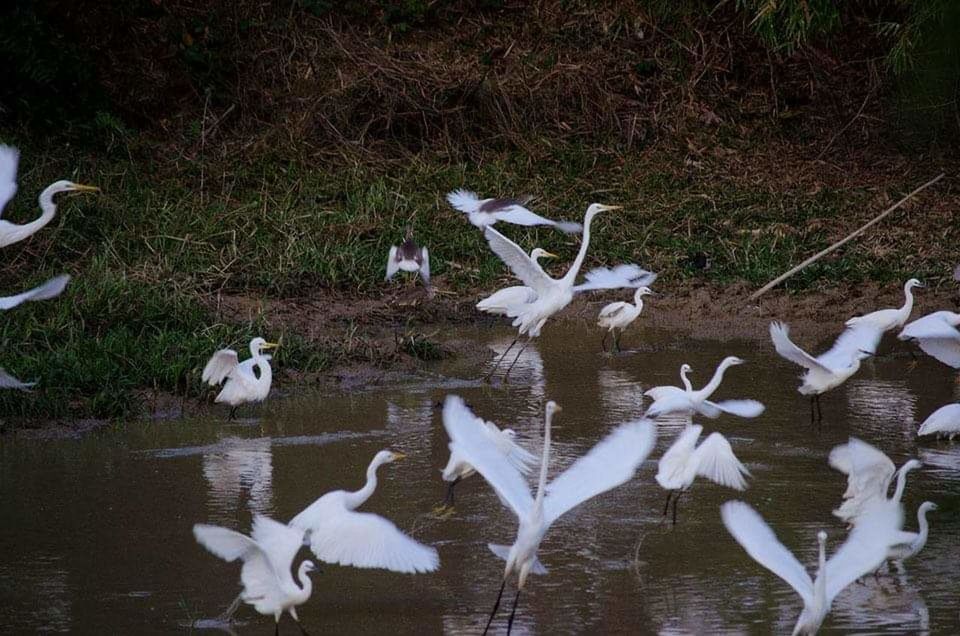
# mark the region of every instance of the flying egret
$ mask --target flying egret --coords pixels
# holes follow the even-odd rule
[[[620,338],[623,332],[640,314],[643,308],[642,296],[655,294],[649,287],[643,286],[635,291],[633,304],[626,302],[615,302],[605,305],[599,312],[597,325],[606,330],[601,345],[603,350],[606,351],[606,338],[612,331],[613,335],[613,346],[616,351],[620,351]],[[620,330],[619,336],[615,330]]]
[[[451,206],[468,215],[469,222],[481,229],[501,221],[508,223],[525,226],[549,225],[566,233],[578,233],[582,230],[582,226],[576,222],[555,221],[539,216],[525,207],[529,199],[502,198],[498,199],[490,198],[481,200],[474,192],[461,189],[447,193],[447,199]]]
[[[531,453],[516,443],[515,438],[516,434],[512,429],[506,428],[501,430],[494,423],[469,414],[474,417],[475,425],[487,435],[497,448],[515,468],[525,475],[529,473],[536,461],[536,457]],[[477,471],[466,461],[463,456],[451,449],[450,457],[446,465],[442,470],[442,479],[449,484],[444,505],[454,506],[454,488],[463,479],[473,475]]]
[[[800,595],[804,606],[792,632],[793,636],[816,634],[830,610],[833,600],[845,588],[861,577],[877,569],[885,561],[889,547],[902,527],[902,514],[897,507],[881,506],[874,509],[864,523],[855,527],[829,560],[825,558],[827,534],[821,530],[817,534],[819,552],[817,577],[812,581],[806,570],[778,539],[770,527],[754,509],[742,501],[729,501],[721,506],[721,516],[724,524],[733,537],[753,559],[787,583]]]
[[[619,207],[594,203],[589,206],[585,214],[583,236],[580,249],[574,262],[564,277],[560,279],[551,278],[515,243],[508,239],[491,227],[485,227],[485,235],[491,248],[524,284],[534,290],[537,298],[532,302],[515,305],[507,309],[507,316],[514,318],[513,325],[519,327],[519,335],[526,335],[528,340],[538,336],[543,326],[550,317],[564,308],[572,301],[574,283],[585,258],[590,239],[590,227],[594,217],[602,211],[619,209]],[[492,376],[499,364],[499,359],[487,377]],[[507,350],[516,343],[516,338]],[[509,375],[509,369],[505,377]]]
[[[935,511],[939,508],[934,502],[926,501],[920,505],[917,512],[918,532],[903,531],[899,532],[889,549],[887,559],[901,562],[913,557],[921,551],[927,542],[929,531],[929,526],[926,516],[929,511]]]
[[[954,436],[960,434],[960,403],[949,404],[939,408],[926,418],[919,428],[917,434],[919,436],[933,435],[946,436],[952,441]]]
[[[689,425],[681,432],[659,461],[655,478],[658,484],[668,492],[662,516],[666,517],[672,497],[673,501],[673,526],[677,522],[677,506],[680,496],[689,490],[697,476],[704,477],[720,485],[742,491],[748,487],[744,476],[750,476],[748,469],[736,458],[728,441],[721,433],[713,432],[699,446],[695,446],[703,427],[699,425]]]
[[[405,573],[417,573],[433,571],[440,565],[436,549],[419,543],[402,532],[390,521],[380,515],[355,511],[371,497],[377,486],[377,471],[380,466],[403,458],[404,454],[382,450],[375,455],[366,472],[366,484],[358,491],[335,490],[324,494],[292,519],[289,526],[306,531],[306,539],[316,557],[325,562],[360,568],[379,568]]]
[[[519,304],[531,302],[536,299],[536,294],[531,288],[524,286],[511,286],[502,289],[483,299],[476,304],[477,310],[496,315],[506,315],[508,307]],[[530,260],[539,268],[539,258],[557,258],[557,256],[540,248],[534,248],[530,253]]]
[[[851,327],[858,325],[869,325],[881,329],[881,334],[894,329],[901,329],[909,318],[913,308],[914,300],[912,289],[924,287],[923,283],[915,278],[910,278],[904,285],[905,303],[899,308],[878,310],[864,315],[851,318],[845,322],[846,326]]]
[[[97,187],[80,184],[65,180],[60,180],[51,184],[40,193],[38,201],[42,211],[41,216],[32,222],[20,225],[9,222],[0,218],[0,247],[4,247],[27,238],[41,229],[54,219],[56,212],[56,205],[53,201],[55,194],[69,192],[99,192]],[[17,149],[6,145],[0,145],[0,216],[17,191],[16,181],[19,153]]]
[[[249,346],[251,357],[240,364],[237,352],[231,349],[223,349],[216,352],[209,360],[202,372],[202,380],[212,386],[216,386],[227,380],[214,402],[228,404],[232,407],[228,419],[233,419],[237,409],[241,404],[261,402],[268,397],[272,381],[272,371],[269,361],[271,356],[261,353],[265,350],[279,347],[278,343],[271,343],[260,337],[251,339]],[[255,366],[259,371],[259,377],[254,370]]]
[[[0,389],[15,389],[24,391],[28,391],[37,384],[35,382],[22,382],[8,373],[2,368],[0,368]]]
[[[242,559],[241,580],[243,589],[238,599],[253,606],[262,615],[273,615],[275,622],[275,634],[279,629],[279,621],[284,611],[288,612],[303,632],[295,608],[306,602],[312,594],[312,582],[307,574],[315,569],[314,563],[308,560],[303,561],[298,568],[296,580],[292,575],[291,566],[303,542],[303,531],[295,529],[266,517],[257,515],[254,519],[250,537],[226,528],[203,524],[195,524],[192,530],[197,541],[212,553],[228,562]]]
[[[820,407],[820,395],[825,392],[840,385],[858,371],[862,360],[873,355],[883,333],[877,326],[867,323],[850,326],[841,334],[828,351],[815,358],[801,349],[790,340],[788,324],[776,322],[770,322],[770,334],[776,350],[780,356],[807,369],[801,377],[803,382],[798,389],[799,394],[811,396],[811,424],[814,420],[814,405],[816,405],[818,421],[823,419]]]
[[[709,382],[700,390],[693,390],[686,377],[685,368],[687,373],[692,369],[686,364],[681,369],[681,378],[687,388],[683,389],[673,386],[654,387],[643,393],[654,400],[644,416],[652,420],[671,413],[686,413],[691,414],[695,412],[714,419],[724,413],[750,418],[759,416],[766,409],[762,403],[750,399],[713,402],[708,399],[717,390],[723,379],[726,370],[733,366],[744,364],[744,360],[734,356],[727,356],[718,366]]]
[[[29,301],[35,301],[51,299],[61,294],[70,280],[71,276],[65,274],[50,279],[41,285],[22,293],[13,296],[5,297],[0,297],[0,310],[7,310]]]
[[[656,436],[655,424],[647,421],[632,422],[617,427],[585,455],[578,459],[548,485],[547,478],[550,458],[552,418],[561,409],[552,401],[546,403],[542,458],[536,496],[532,496],[520,472],[498,449],[495,443],[476,424],[476,418],[459,397],[451,395],[446,397],[443,420],[451,441],[451,451],[461,454],[487,481],[504,504],[518,517],[519,526],[512,546],[489,544],[489,549],[506,563],[502,583],[484,632],[488,631],[499,606],[507,580],[513,572],[518,576],[517,590],[507,627],[508,635],[511,631],[520,594],[530,573],[546,575],[547,571],[537,557],[537,551],[550,527],[564,514],[587,500],[628,481],[653,448]]]
[[[926,353],[940,362],[956,369],[960,369],[960,313],[945,311],[938,311],[922,317],[906,325],[902,331],[897,336],[900,340],[913,341]]]
[[[864,514],[874,503],[887,501],[899,504],[905,488],[907,472],[923,466],[919,460],[913,459],[906,462],[897,471],[891,459],[877,448],[857,438],[851,437],[848,442],[834,447],[829,454],[828,462],[831,467],[848,476],[848,486],[843,496],[844,501],[839,508],[833,511],[834,515],[846,522],[856,525]],[[888,500],[887,493],[895,475],[897,479],[894,495]]]

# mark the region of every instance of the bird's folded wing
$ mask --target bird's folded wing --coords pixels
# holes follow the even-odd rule
[[[541,269],[517,244],[511,241],[491,227],[486,227],[485,235],[492,250],[511,270],[524,284],[532,289],[539,295],[545,292],[554,282]]]
[[[378,568],[405,573],[417,573],[437,570],[439,559],[436,549],[420,543],[403,533],[390,521],[376,514],[346,511],[322,518],[316,526],[310,528],[310,546],[315,555],[325,562],[360,568]]]
[[[805,368],[812,370],[816,370],[828,373],[833,373],[832,369],[828,368],[819,361],[793,343],[789,338],[789,326],[783,323],[771,322],[770,327],[770,335],[776,350],[781,356],[790,361]]]
[[[23,382],[8,373],[2,368],[0,368],[0,389],[14,389],[26,391],[36,385],[36,382]]]
[[[17,149],[6,145],[0,145],[0,216],[1,218],[5,207],[13,198],[17,191],[17,183],[16,181],[19,153]]]
[[[744,477],[750,474],[746,467],[736,458],[730,445],[724,436],[714,431],[692,453],[691,461],[695,462],[697,475],[704,477],[718,484],[741,491],[748,487]]]
[[[615,303],[611,303],[603,307],[598,314],[598,318],[613,318],[629,306],[626,302],[616,302]]]
[[[216,385],[222,383],[239,364],[239,359],[236,351],[229,349],[225,349],[215,352],[202,371],[202,380],[212,385]]]
[[[790,585],[801,597],[806,605],[813,604],[813,583],[806,571],[789,550],[779,542],[775,534],[758,513],[746,503],[739,501],[728,501],[721,506],[721,516],[724,524],[734,538],[753,559]]]
[[[656,425],[647,419],[621,425],[599,442],[585,455],[578,459],[548,485],[544,502],[544,518],[548,525],[572,508],[589,499],[628,481],[652,450],[656,440]]]
[[[829,603],[846,587],[861,577],[873,571],[881,565],[887,556],[889,548],[896,539],[903,523],[903,515],[900,505],[891,505],[885,502],[872,507],[860,518],[844,543],[825,564],[827,602]]]

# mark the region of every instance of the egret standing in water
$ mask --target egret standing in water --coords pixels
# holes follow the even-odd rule
[[[915,342],[923,351],[940,362],[956,369],[960,369],[960,313],[948,311],[938,311],[922,317],[906,325],[897,337],[902,340]]]
[[[681,368],[681,377],[686,389],[670,386],[655,387],[643,393],[654,400],[644,416],[651,419],[674,413],[698,413],[711,418],[716,418],[725,413],[747,418],[753,418],[762,414],[765,409],[763,404],[755,400],[730,400],[719,402],[713,402],[708,399],[719,387],[728,368],[746,363],[743,359],[733,356],[727,356],[718,366],[711,380],[700,390],[693,390],[685,374],[691,370],[687,364]]]
[[[271,343],[260,337],[251,339],[249,346],[251,357],[240,364],[237,352],[231,349],[218,350],[208,362],[202,372],[202,380],[212,386],[216,386],[227,380],[214,402],[230,404],[231,408],[229,419],[233,419],[239,406],[243,404],[261,402],[269,396],[272,380],[272,371],[269,361],[271,356],[262,354],[264,350],[277,348],[279,344]]]
[[[634,303],[616,302],[605,305],[599,312],[597,325],[606,330],[601,345],[603,350],[606,351],[606,339],[610,333],[613,333],[613,350],[620,352],[620,339],[625,329],[641,314],[643,307],[642,296],[651,295],[655,293],[648,287],[644,286],[637,289],[634,295]]]
[[[618,427],[547,485],[551,445],[551,426],[554,415],[561,409],[552,400],[546,404],[543,449],[536,497],[532,496],[521,474],[497,448],[495,444],[476,424],[476,418],[459,397],[450,395],[446,398],[443,421],[451,440],[451,451],[459,454],[485,478],[501,500],[518,518],[520,523],[512,546],[489,544],[489,550],[506,562],[503,579],[494,607],[487,622],[484,633],[488,631],[498,609],[507,580],[514,573],[518,578],[517,589],[507,627],[507,634],[511,631],[520,594],[530,574],[546,574],[547,570],[537,557],[539,547],[550,528],[562,515],[584,502],[629,480],[654,447],[656,435],[655,425],[648,421],[631,422]]]
[[[790,585],[803,600],[803,609],[792,632],[794,636],[816,634],[830,610],[833,600],[845,588],[861,577],[877,569],[887,557],[889,546],[895,542],[903,523],[902,514],[897,507],[881,506],[873,509],[864,523],[855,527],[829,560],[826,559],[826,532],[817,532],[818,548],[818,570],[814,581],[788,549],[780,543],[772,530],[755,510],[742,501],[731,501],[721,505],[721,516],[724,524],[732,536],[754,560]]]
[[[909,319],[914,303],[913,289],[924,287],[923,283],[915,278],[910,278],[904,286],[905,303],[899,308],[878,310],[864,315],[851,318],[845,323],[847,327],[853,327],[859,325],[869,325],[881,329],[881,334],[894,329],[901,329]],[[868,350],[875,354],[875,350]]]
[[[525,207],[529,199],[504,198],[498,199],[490,198],[481,200],[471,191],[460,189],[448,193],[447,199],[451,206],[467,215],[471,223],[475,226],[482,229],[501,221],[512,224],[527,226],[548,225],[567,233],[579,233],[582,229],[581,225],[573,222],[555,221],[539,216]]]
[[[385,278],[387,282],[399,271],[419,273],[425,287],[430,294],[430,267],[429,254],[426,247],[419,247],[412,238],[412,228],[408,228],[405,240],[400,246],[392,246],[389,251]]]
[[[358,491],[337,490],[324,494],[290,521],[290,526],[306,531],[306,538],[314,554],[324,562],[360,568],[378,568],[407,573],[433,572],[440,565],[436,549],[421,544],[400,531],[392,522],[376,514],[355,511],[372,496],[377,486],[377,471],[380,466],[404,458],[402,454],[383,449],[376,454],[366,471],[366,484]]]
[[[875,504],[884,502],[899,503],[904,492],[907,472],[923,466],[919,460],[913,459],[906,462],[897,471],[892,460],[877,448],[857,438],[851,437],[847,443],[833,447],[827,460],[830,466],[848,476],[848,486],[843,496],[844,502],[833,514],[844,521],[856,525],[861,517]],[[887,493],[895,475],[897,479],[895,491],[891,499],[887,500]]]
[[[100,191],[97,187],[80,184],[65,180],[61,180],[53,183],[40,193],[38,200],[42,213],[36,220],[25,224],[15,224],[0,218],[0,248],[28,238],[48,224],[55,218],[57,208],[53,200],[58,193],[78,192],[77,193]],[[19,156],[18,149],[0,144],[0,216],[4,209],[17,192],[17,184],[16,180]]]
[[[888,559],[901,562],[913,557],[921,551],[927,542],[929,531],[929,525],[926,516],[929,511],[935,511],[939,508],[935,503],[927,501],[920,505],[917,512],[918,532],[902,531],[897,534],[896,541],[889,549]]]
[[[243,589],[238,600],[252,605],[259,614],[274,616],[275,622],[275,634],[279,632],[279,622],[285,610],[305,634],[297,616],[296,607],[306,602],[312,594],[312,583],[308,575],[316,566],[310,561],[303,561],[298,568],[296,579],[292,575],[291,566],[303,542],[303,532],[263,516],[255,516],[250,537],[226,528],[203,524],[195,524],[192,530],[197,541],[212,553],[228,562],[242,559],[241,580]],[[233,606],[227,615],[232,614]]]
[[[960,403],[949,404],[939,408],[926,418],[919,428],[917,434],[920,437],[928,435],[946,436],[952,441],[954,437],[960,433]]]

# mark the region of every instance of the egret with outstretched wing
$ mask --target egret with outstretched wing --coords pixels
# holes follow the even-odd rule
[[[231,408],[229,419],[233,419],[237,409],[242,404],[260,402],[266,399],[269,394],[272,381],[272,370],[269,362],[270,356],[262,354],[264,350],[275,348],[280,344],[271,343],[260,337],[251,339],[249,346],[251,357],[240,364],[237,352],[231,349],[223,349],[216,352],[207,363],[202,373],[202,380],[213,386],[226,382],[214,402],[230,404]],[[254,371],[259,369],[259,375]]]
[[[518,199],[514,198],[495,198],[481,199],[473,192],[460,189],[447,193],[447,199],[451,206],[467,215],[471,223],[475,226],[482,229],[501,221],[508,223],[525,226],[549,225],[566,233],[578,233],[583,229],[579,223],[550,220],[536,214],[525,207],[529,203],[529,198]]]

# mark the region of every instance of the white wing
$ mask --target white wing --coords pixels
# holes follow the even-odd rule
[[[303,544],[304,530],[292,527],[261,515],[256,515],[253,520],[251,537],[267,556],[278,577],[287,576],[292,579],[290,568],[300,548]]]
[[[0,368],[0,389],[16,389],[26,391],[36,385],[36,382],[23,382],[9,374],[2,368]]]
[[[386,267],[386,273],[385,280],[389,281],[399,270],[399,262],[396,260],[397,246],[391,246],[388,255],[388,261]]]
[[[503,454],[517,470],[524,474],[529,473],[532,466],[536,463],[537,459],[534,455],[519,445],[514,441],[512,431],[501,431],[493,422],[485,422],[485,430],[501,454]]]
[[[664,386],[654,387],[644,392],[644,396],[652,398],[653,400],[657,400],[680,394],[686,394],[683,388],[668,385]]]
[[[524,284],[534,290],[538,295],[542,294],[553,285],[555,281],[545,274],[541,268],[515,243],[505,237],[492,227],[486,227],[485,235],[492,250],[513,272]]]
[[[731,501],[721,505],[721,516],[724,524],[734,538],[752,558],[790,585],[801,596],[806,606],[813,603],[813,584],[807,572],[788,549],[780,543],[772,530],[755,510],[742,501]]]
[[[3,210],[17,192],[17,183],[16,181],[19,153],[17,149],[6,145],[0,145],[0,217],[2,217]]]
[[[677,389],[676,393],[671,392],[657,399],[647,410],[645,414],[646,418],[655,419],[666,414],[688,412],[692,410],[693,406],[689,396],[682,389]],[[720,414],[716,414],[711,417],[716,417]]]
[[[562,224],[536,214],[525,207],[517,204],[513,204],[500,209],[492,213],[494,217],[501,221],[524,226],[551,225],[560,226]],[[567,227],[569,233],[574,233],[580,229],[580,224],[574,223]]]
[[[502,501],[506,503],[518,517],[524,516],[532,509],[533,499],[521,474],[500,451],[484,430],[485,422],[474,415],[459,396],[448,395],[444,403],[443,416],[444,425],[451,440],[450,450],[459,454],[482,475],[497,493]]]
[[[421,247],[422,261],[419,272],[425,285],[429,287],[430,281],[430,265],[428,249],[425,247]]]
[[[629,304],[625,302],[614,302],[603,307],[598,314],[598,318],[604,318],[608,317],[612,319],[617,314],[627,308]]]
[[[877,569],[886,559],[889,547],[895,542],[903,522],[903,515],[900,505],[878,505],[869,509],[850,533],[846,541],[825,564],[827,602],[829,603],[846,587],[861,577]]]
[[[710,408],[730,414],[746,418],[753,418],[762,414],[766,407],[758,401],[747,399],[740,400],[729,400],[718,402],[713,402],[705,400],[698,405],[698,410],[709,417],[717,417],[717,415],[710,415]],[[708,412],[703,412],[705,407]]]
[[[675,489],[681,487],[683,475],[702,430],[702,426],[693,424],[682,430],[668,449],[663,454],[658,463],[658,471],[654,478],[660,486],[666,489]]]
[[[447,194],[446,198],[450,205],[456,209],[465,213],[469,214],[477,211],[482,203],[475,193],[467,190],[459,189]]]
[[[789,326],[783,323],[775,322],[771,322],[770,327],[770,335],[776,350],[778,354],[789,361],[808,369],[820,371],[832,375],[833,371],[822,364],[816,359],[793,343],[789,338]]]
[[[841,369],[849,367],[851,363],[857,356],[859,351],[870,353],[875,353],[884,332],[883,328],[874,323],[866,322],[862,323],[858,322],[844,330],[829,350],[817,357],[818,361],[829,369]]]
[[[238,355],[236,351],[229,349],[224,349],[216,352],[210,359],[203,370],[202,375],[202,381],[206,382],[213,386],[220,384],[225,379],[230,375],[239,364]]]
[[[724,436],[714,431],[693,452],[690,461],[695,462],[697,475],[704,477],[718,484],[741,491],[748,487],[744,476],[751,475],[746,467],[736,458],[730,445]]]
[[[24,302],[44,300],[56,297],[62,292],[71,278],[69,275],[60,275],[49,280],[37,287],[17,295],[8,297],[0,297],[0,309],[5,310],[16,306]]]
[[[857,498],[865,496],[886,496],[886,491],[895,472],[896,468],[891,459],[881,451],[873,446],[856,438],[851,437],[847,444],[837,446],[832,449],[828,459],[829,464],[835,469],[848,475],[848,487],[844,497],[849,498]]]
[[[531,302],[536,299],[536,295],[534,291],[528,287],[524,286],[511,286],[497,291],[476,304],[477,309],[489,313],[501,313],[505,312],[507,307]]]
[[[949,404],[934,411],[921,425],[918,431],[918,436],[928,435],[940,432],[960,432],[960,404]]]
[[[222,527],[204,524],[195,524],[192,529],[196,540],[213,554],[226,561],[231,562],[239,558],[245,558],[250,551],[260,550],[259,546],[250,538],[238,532]]]
[[[597,268],[592,270],[585,275],[585,282],[573,287],[573,292],[577,293],[594,290],[603,289],[635,288],[645,286],[651,286],[657,278],[657,274],[648,271],[635,264],[621,264],[612,268]]]
[[[509,559],[510,546],[494,544],[488,544],[488,547],[493,554],[505,561]],[[547,569],[539,560],[535,555],[530,572],[533,574],[540,575],[544,575],[548,573]]]
[[[436,549],[417,542],[402,532],[390,521],[378,515],[344,510],[313,521],[309,528],[311,549],[317,557],[325,562],[360,568],[381,568],[404,573],[417,573],[437,570],[439,559]]]
[[[647,420],[640,420],[619,426],[591,449],[588,453],[578,459],[548,485],[544,502],[544,517],[548,526],[566,512],[589,499],[628,481],[652,450],[656,441],[656,424]]]
[[[942,363],[947,365],[956,369],[960,369],[960,336],[955,338],[945,339],[926,338],[918,340],[917,344],[924,352]]]
[[[939,311],[923,317],[907,325],[897,337],[902,340],[914,339],[923,351],[932,357],[945,364],[954,368],[960,368],[960,331],[953,325],[960,320],[960,315],[945,311]]]

